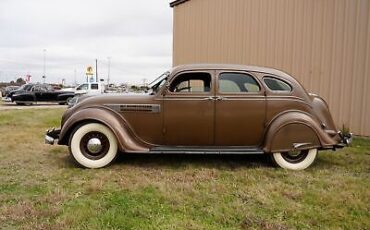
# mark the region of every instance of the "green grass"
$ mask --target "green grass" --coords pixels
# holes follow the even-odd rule
[[[195,156],[121,155],[111,167],[97,170],[87,170],[76,167],[70,157],[66,146],[48,146],[43,144],[44,131],[51,126],[58,127],[63,110],[53,110],[29,109],[21,111],[0,111],[0,229],[312,229],[370,229],[370,139],[354,139],[353,146],[336,152],[321,152],[315,164],[305,171],[294,172],[272,167],[267,156]]]

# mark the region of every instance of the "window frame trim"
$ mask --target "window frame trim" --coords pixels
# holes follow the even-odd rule
[[[291,83],[276,76],[272,75],[263,75],[262,80],[263,83],[267,90],[272,93],[281,94],[289,94],[289,95],[293,94],[294,89]],[[274,79],[280,81],[281,81],[286,84],[290,87],[290,91],[280,90],[273,90],[269,88],[265,81],[266,78]]]
[[[165,90],[166,92],[166,96],[204,96],[213,95],[214,85],[213,75],[214,76],[213,70],[209,70],[205,69],[207,70],[194,70],[182,71],[177,73],[165,84],[168,84],[168,88],[167,86]],[[176,79],[181,75],[189,73],[204,73],[209,74],[211,82],[210,92],[198,92],[194,93],[190,92],[173,92],[169,90],[170,86],[175,79]]]
[[[216,79],[217,85],[216,92],[218,95],[227,96],[235,95],[240,96],[244,96],[253,95],[251,96],[258,95],[264,95],[265,93],[265,89],[261,83],[258,78],[253,72],[238,70],[218,70],[216,74]],[[251,77],[255,80],[259,87],[259,91],[257,92],[221,92],[220,89],[220,75],[224,73],[237,73],[247,75]]]

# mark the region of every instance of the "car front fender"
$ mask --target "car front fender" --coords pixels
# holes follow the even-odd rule
[[[32,93],[23,93],[21,94],[13,94],[11,98],[12,98],[12,102],[13,101],[25,102],[36,101],[36,98],[34,94]]]
[[[114,111],[108,108],[102,107],[91,107],[80,110],[69,117],[64,123],[59,137],[58,144],[63,145],[68,145],[69,140],[72,133],[76,128],[84,124],[94,122],[101,123],[105,125],[112,130],[116,137],[119,144],[120,151],[129,152],[145,152],[149,151],[149,147],[139,141],[126,121],[121,115]]]
[[[315,148],[330,148],[336,145],[336,141],[329,136],[320,126],[319,122],[315,120],[312,116],[305,112],[299,111],[288,111],[276,116],[269,124],[265,135],[265,139],[263,148],[264,152],[283,152],[287,151],[308,149]]]
[[[76,95],[72,92],[70,93],[64,93],[60,94],[57,96],[58,100],[63,101],[69,99],[67,98],[72,98]]]

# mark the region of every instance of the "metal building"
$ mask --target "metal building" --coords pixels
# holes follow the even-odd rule
[[[311,92],[321,95],[328,103],[335,121],[340,128],[344,125],[357,135],[370,136],[370,0],[177,0],[170,4],[174,11],[173,65],[196,63],[229,63],[255,65],[271,67],[285,71],[296,78]]]

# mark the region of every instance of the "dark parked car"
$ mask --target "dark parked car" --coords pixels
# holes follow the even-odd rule
[[[9,91],[5,96],[5,98],[8,102],[9,101],[13,102],[12,97],[15,93],[16,94],[22,93],[29,92],[35,84],[33,83],[28,83],[23,85],[17,89]]]
[[[301,170],[310,166],[315,160],[318,150],[342,148],[351,142],[351,134],[342,134],[335,126],[326,103],[321,97],[308,93],[297,80],[283,72],[268,68],[233,65],[187,65],[174,68],[171,72],[167,72],[153,82],[151,95],[129,96],[96,96],[77,100],[74,106],[64,113],[61,123],[61,129],[50,129],[45,136],[46,143],[53,144],[57,138],[60,145],[68,145],[73,158],[82,166],[90,168],[99,168],[108,165],[115,159],[117,152],[142,153],[241,154],[269,154],[277,165],[292,170]]]
[[[2,96],[2,97],[6,97],[6,95],[7,95],[12,91],[16,90],[20,88],[19,86],[8,86],[6,87],[1,90]]]
[[[23,105],[27,105],[31,104],[35,102],[56,102],[60,104],[67,104],[68,100],[72,99],[74,96],[74,92],[62,91],[58,90],[54,90],[53,87],[47,84],[28,84],[21,90],[13,91],[11,96],[11,100],[17,104]]]

